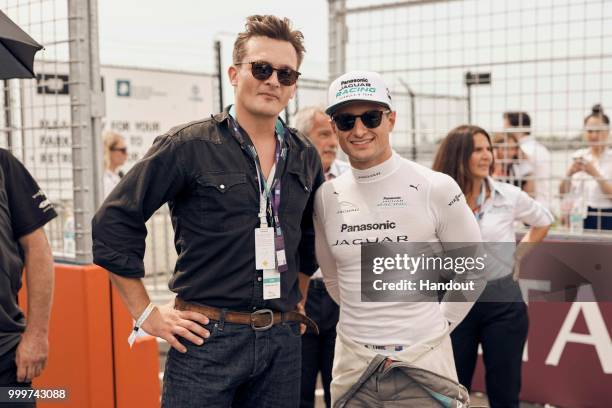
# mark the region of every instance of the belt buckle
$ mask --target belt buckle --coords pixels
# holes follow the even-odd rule
[[[273,326],[274,322],[274,313],[272,310],[268,309],[261,309],[251,313],[251,328],[255,331],[264,331],[268,330]],[[255,326],[255,320],[254,315],[260,315],[262,314],[269,314],[270,318],[270,322],[267,325],[259,327]]]

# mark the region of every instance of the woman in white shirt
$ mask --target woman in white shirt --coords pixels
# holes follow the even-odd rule
[[[562,196],[571,192],[579,198],[584,200],[587,207],[587,216],[582,224],[585,229],[612,230],[612,149],[608,146],[609,128],[610,121],[608,116],[604,114],[601,105],[595,105],[590,115],[585,118],[584,123],[585,128],[584,135],[589,147],[584,149],[580,149],[574,153],[572,163],[568,168],[566,175],[560,186],[560,192]]]
[[[487,266],[487,287],[466,318],[451,333],[456,367],[460,382],[470,390],[477,357],[478,345],[482,345],[486,376],[486,387],[491,407],[519,407],[522,355],[528,329],[527,309],[518,286],[518,265],[530,245],[521,245],[517,250],[514,225],[517,220],[532,226],[520,243],[537,243],[544,239],[553,220],[549,211],[519,188],[511,184],[495,181],[490,176],[494,167],[493,151],[490,137],[484,129],[475,126],[465,125],[451,130],[440,146],[434,160],[433,169],[447,174],[454,178],[461,188],[469,205],[478,221],[487,251],[499,250],[495,254],[504,260]],[[490,243],[504,243],[495,245]]]
[[[106,197],[119,182],[123,175],[123,174],[119,169],[127,161],[127,149],[124,137],[115,132],[109,131],[103,135],[104,149],[104,159],[105,169],[103,179],[104,196]]]

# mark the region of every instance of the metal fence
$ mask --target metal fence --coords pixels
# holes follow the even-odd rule
[[[388,2],[360,0],[328,0],[329,16],[329,67],[331,80],[349,70],[372,70],[381,73],[391,88],[398,114],[398,118],[392,141],[397,150],[426,164],[430,163],[437,143],[452,127],[469,122],[476,124],[493,133],[503,130],[503,111],[527,111],[531,117],[531,133],[551,151],[550,208],[559,216],[561,211],[560,183],[576,149],[586,146],[583,136],[583,120],[597,102],[612,111],[612,2],[604,0],[415,0]]]
[[[0,95],[0,103],[3,108],[0,117],[0,146],[7,148],[25,164],[58,210],[59,216],[46,227],[54,254],[58,257],[81,263],[91,263],[91,244],[90,221],[99,200],[99,169],[100,157],[98,137],[103,110],[98,62],[97,13],[97,0],[2,0],[0,4],[1,10],[46,48],[37,54],[34,68],[38,78],[29,80],[9,80],[2,83],[3,91]],[[69,76],[65,74],[68,65]]]

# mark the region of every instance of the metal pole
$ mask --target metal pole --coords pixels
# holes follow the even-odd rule
[[[20,103],[20,122],[21,132],[20,130],[21,138],[20,144],[21,148],[21,161],[25,164],[27,159],[26,152],[26,133],[24,123],[25,125],[25,117],[26,113],[24,108],[25,104],[25,91],[26,87],[24,84],[25,79],[20,79],[19,93]]]
[[[410,104],[411,114],[411,131],[412,153],[412,160],[415,161],[417,160],[416,132],[416,95],[409,89]]]
[[[472,124],[472,120],[471,93],[471,86],[470,84],[466,84],[467,90],[467,99],[468,119],[468,124]]]
[[[218,87],[219,99],[219,111],[223,111],[224,107],[223,92],[222,69],[222,59],[221,48],[222,48],[220,40],[216,40],[214,44],[215,51],[216,67]]]
[[[106,116],[105,97],[103,93],[99,53],[99,43],[98,34],[99,30],[98,21],[98,7],[97,0],[89,0],[89,18],[88,22],[89,32],[89,54],[90,64],[89,68],[90,74],[91,126],[91,145],[92,149],[90,155],[92,159],[92,182],[94,201],[94,210],[98,208],[102,203],[104,199],[103,182],[103,143],[101,135],[102,133],[102,118]]]
[[[5,124],[7,135],[7,140],[8,150],[12,151],[13,144],[12,135],[12,127],[10,99],[11,98],[9,86],[9,82],[7,79],[3,79],[3,85],[4,89],[3,90],[4,95],[3,100],[3,108],[5,120]]]
[[[329,20],[328,18],[329,28],[329,68],[330,82],[345,72],[346,48],[346,44],[348,37],[348,28],[346,25],[346,0],[328,0]]]
[[[99,135],[104,104],[100,90],[100,80],[97,29],[97,0],[68,0],[70,51],[69,69],[71,82],[70,89],[72,144],[74,215],[76,254],[76,261],[80,263],[92,263],[91,220],[101,199],[101,141]]]
[[[402,78],[398,78],[400,83],[406,90],[410,99],[411,123],[411,140],[412,146],[411,150],[412,154],[412,160],[415,161],[417,160],[417,154],[416,131],[416,95],[409,86]]]

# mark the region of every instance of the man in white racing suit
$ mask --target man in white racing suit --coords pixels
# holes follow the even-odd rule
[[[473,302],[446,302],[453,291],[447,292],[441,302],[363,302],[361,290],[361,248],[362,243],[429,242],[470,242],[481,242],[478,225],[459,187],[451,177],[400,157],[390,146],[389,137],[396,120],[390,93],[381,76],[373,72],[350,72],[334,80],[329,89],[329,106],[326,111],[330,116],[341,147],[349,158],[351,170],[323,184],[315,196],[315,222],[317,258],[324,276],[326,287],[332,297],[341,307],[331,389],[332,402],[334,406],[356,383],[377,354],[387,355],[386,368],[395,361],[406,362],[441,375],[453,381],[457,381],[449,333],[466,315]],[[401,388],[401,379],[385,377]],[[373,403],[361,401],[361,406]]]

